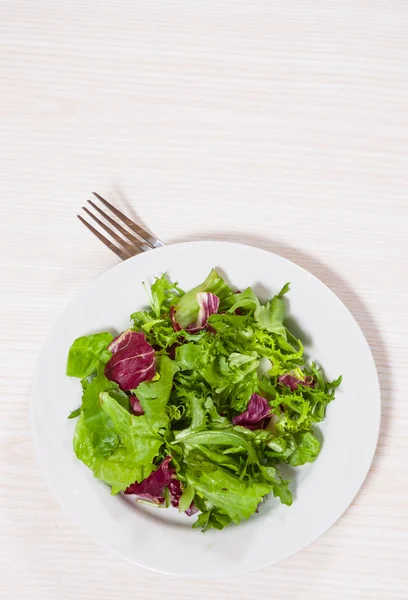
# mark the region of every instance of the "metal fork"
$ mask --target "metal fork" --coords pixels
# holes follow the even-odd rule
[[[110,227],[90,210],[86,205],[82,208],[87,214],[91,218],[116,241],[118,245],[106,237],[98,230],[80,215],[77,215],[81,222],[101,241],[118,256],[123,260],[138,254],[164,245],[162,242],[129,218],[96,192],[91,193],[121,221],[119,222],[114,219],[97,204],[91,200],[87,200],[90,206],[102,216],[104,220],[112,226]]]

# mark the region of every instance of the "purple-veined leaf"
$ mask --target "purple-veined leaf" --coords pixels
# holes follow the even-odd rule
[[[156,366],[155,351],[146,340],[144,333],[129,330],[125,331],[112,341],[108,348],[113,355],[105,366],[105,376],[109,379],[116,382],[122,390],[126,391],[137,387],[141,382],[153,379],[156,373]]]
[[[292,391],[296,391],[299,385],[310,387],[314,387],[315,383],[312,376],[307,376],[303,381],[290,373],[283,374],[278,377],[278,382],[286,386]]]
[[[252,430],[264,428],[267,419],[271,414],[271,408],[265,398],[257,394],[252,394],[246,411],[234,417],[232,421],[234,425],[238,425]]]
[[[209,316],[218,312],[220,301],[216,295],[208,292],[197,292],[196,298],[199,308],[199,310],[196,321],[184,329],[190,333],[195,333],[203,329],[207,326]],[[179,332],[182,328],[178,323],[176,317],[176,312],[174,307],[171,307],[170,312],[171,319],[174,330]]]

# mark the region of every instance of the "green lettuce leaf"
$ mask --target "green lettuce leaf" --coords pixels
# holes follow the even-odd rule
[[[81,413],[81,409],[79,406],[79,408],[73,411],[69,414],[68,419],[73,419],[78,417]]]
[[[274,436],[268,440],[267,445],[267,453],[268,457],[278,459],[281,461],[286,462],[290,455],[295,451],[296,447],[296,443],[292,434],[283,436]]]
[[[109,418],[101,409],[99,398],[101,393],[107,391],[114,391],[118,394],[122,394],[117,384],[107,379],[104,374],[102,367],[90,383],[83,381],[83,391],[81,411],[81,419],[88,430],[90,443],[95,450],[96,454],[102,457],[107,456],[118,446],[118,437],[114,428],[113,424]]]
[[[120,442],[126,447],[128,452],[127,461],[134,465],[146,467],[148,470],[153,469],[152,462],[163,443],[163,438],[149,424],[148,419],[145,415],[139,416],[132,415],[121,406],[112,396],[109,392],[105,392],[100,395],[100,401],[103,412],[110,418],[117,434],[120,438]]]
[[[282,296],[289,291],[289,284],[285,284],[281,291],[263,306],[251,288],[247,288],[244,292],[234,295],[234,303],[228,312],[234,312],[238,309],[244,309],[254,316],[255,320],[260,328],[276,334],[286,338],[286,330],[283,324],[286,314],[286,307]]]
[[[179,500],[179,504],[178,508],[179,512],[183,512],[187,510],[190,506],[194,499],[195,494],[195,490],[194,489],[191,485],[187,485],[187,486],[184,490]]]
[[[227,429],[208,430],[202,431],[182,432],[176,435],[176,439],[175,443],[187,444],[191,447],[199,445],[222,446],[235,447],[244,450],[248,455],[248,463],[258,463],[258,457],[251,443],[239,430],[240,428],[231,427]]]
[[[181,371],[189,370],[194,371],[198,371],[202,369],[203,365],[207,362],[209,353],[209,347],[205,347],[204,344],[191,343],[184,344],[176,349],[176,361]]]
[[[206,397],[201,394],[201,390],[199,388],[193,391],[180,390],[181,397],[183,397],[184,401],[188,403],[186,411],[191,420],[189,427],[183,430],[183,433],[205,429],[208,418],[205,406]]]
[[[204,532],[212,528],[219,530],[221,530],[232,522],[231,518],[222,511],[215,508],[211,508],[208,512],[207,510],[199,514],[197,521],[193,524],[193,528],[201,528],[202,532]]]
[[[166,412],[166,408],[170,397],[173,383],[173,378],[179,369],[178,364],[164,355],[157,357],[156,368],[159,377],[156,381],[143,382],[133,391],[139,400],[148,421],[157,428],[166,426],[169,418]]]
[[[320,451],[320,442],[310,431],[306,432],[298,433],[294,435],[294,439],[297,446],[294,451],[289,457],[288,460],[289,464],[295,467],[306,463],[315,461]]]
[[[244,309],[250,313],[254,314],[260,307],[260,302],[258,298],[250,287],[241,292],[233,295],[233,300],[234,302],[229,310],[230,313],[233,313],[239,309]]]
[[[119,390],[117,384],[106,379],[101,371],[93,380],[85,386],[80,416],[77,422],[74,437],[74,449],[76,456],[94,472],[95,477],[112,486],[112,494],[123,490],[135,481],[141,481],[154,470],[153,460],[157,455],[163,443],[162,437],[152,431],[145,416],[136,417],[130,414],[126,407],[128,403],[127,396]]]
[[[189,454],[185,472],[185,476],[189,484],[194,487],[197,493],[204,498],[213,506],[229,517],[231,521],[237,524],[244,519],[248,519],[256,510],[258,505],[267,494],[273,491],[273,487],[269,482],[245,481],[234,475],[229,471],[212,463],[203,457],[199,452]],[[204,526],[201,522],[198,526]]]
[[[256,312],[255,318],[261,328],[286,338],[286,330],[283,324],[286,314],[286,307],[283,299],[279,295],[267,301],[265,305],[260,307]]]
[[[291,492],[289,488],[289,482],[282,479],[278,471],[273,467],[261,466],[261,473],[264,478],[272,487],[272,492],[274,496],[279,498],[282,504],[290,506],[293,502],[293,497]]]
[[[66,369],[66,374],[73,377],[84,378],[93,374],[100,363],[106,364],[111,356],[111,353],[106,349],[113,339],[113,336],[108,331],[87,336],[80,337],[75,340],[71,346],[69,351]]]

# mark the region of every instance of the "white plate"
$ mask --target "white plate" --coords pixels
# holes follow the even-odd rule
[[[375,451],[380,424],[380,391],[374,362],[368,345],[357,323],[341,301],[322,283],[302,268],[281,257],[253,247],[221,242],[193,242],[164,247],[135,257],[116,266],[93,283],[68,306],[49,335],[39,358],[32,395],[32,419],[37,452],[46,476],[61,504],[80,526],[116,554],[145,568],[179,576],[204,578],[236,575],[273,564],[304,548],[335,523],[351,502],[365,479]],[[205,533],[191,528],[191,519],[171,509],[140,508],[122,496],[110,496],[108,487],[94,478],[91,472],[73,455],[72,442],[75,423],[66,416],[80,404],[80,382],[65,376],[66,356],[72,341],[79,336],[105,330],[121,331],[129,326],[129,315],[147,304],[142,282],[166,272],[186,290],[202,281],[213,266],[219,269],[237,290],[251,285],[263,300],[279,291],[286,281],[292,282],[288,296],[290,314],[304,334],[306,353],[322,364],[329,380],[343,374],[343,382],[320,428],[324,440],[320,455],[314,464],[299,468],[292,484],[294,503],[290,508],[269,497],[260,513],[240,525]]]

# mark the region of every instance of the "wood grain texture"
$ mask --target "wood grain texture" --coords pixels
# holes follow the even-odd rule
[[[213,598],[247,600],[269,597],[285,600],[405,600],[408,596],[408,398],[407,269],[408,247],[408,4],[404,1],[260,1],[112,1],[4,0],[0,4],[0,195],[1,333],[0,360],[0,596],[9,599],[36,600],[84,598],[157,600],[165,595],[182,600]],[[380,441],[372,469],[359,495],[341,520],[313,545],[278,566],[234,580],[188,582],[143,571],[112,556],[81,533],[62,512],[43,481],[33,453],[28,416],[29,393],[35,361],[46,334],[62,310],[77,293],[118,260],[74,218],[79,208],[94,188],[130,213],[137,214],[166,244],[180,240],[214,238],[245,242],[276,251],[309,269],[337,293],[361,325],[374,353],[381,381],[383,413]]]

